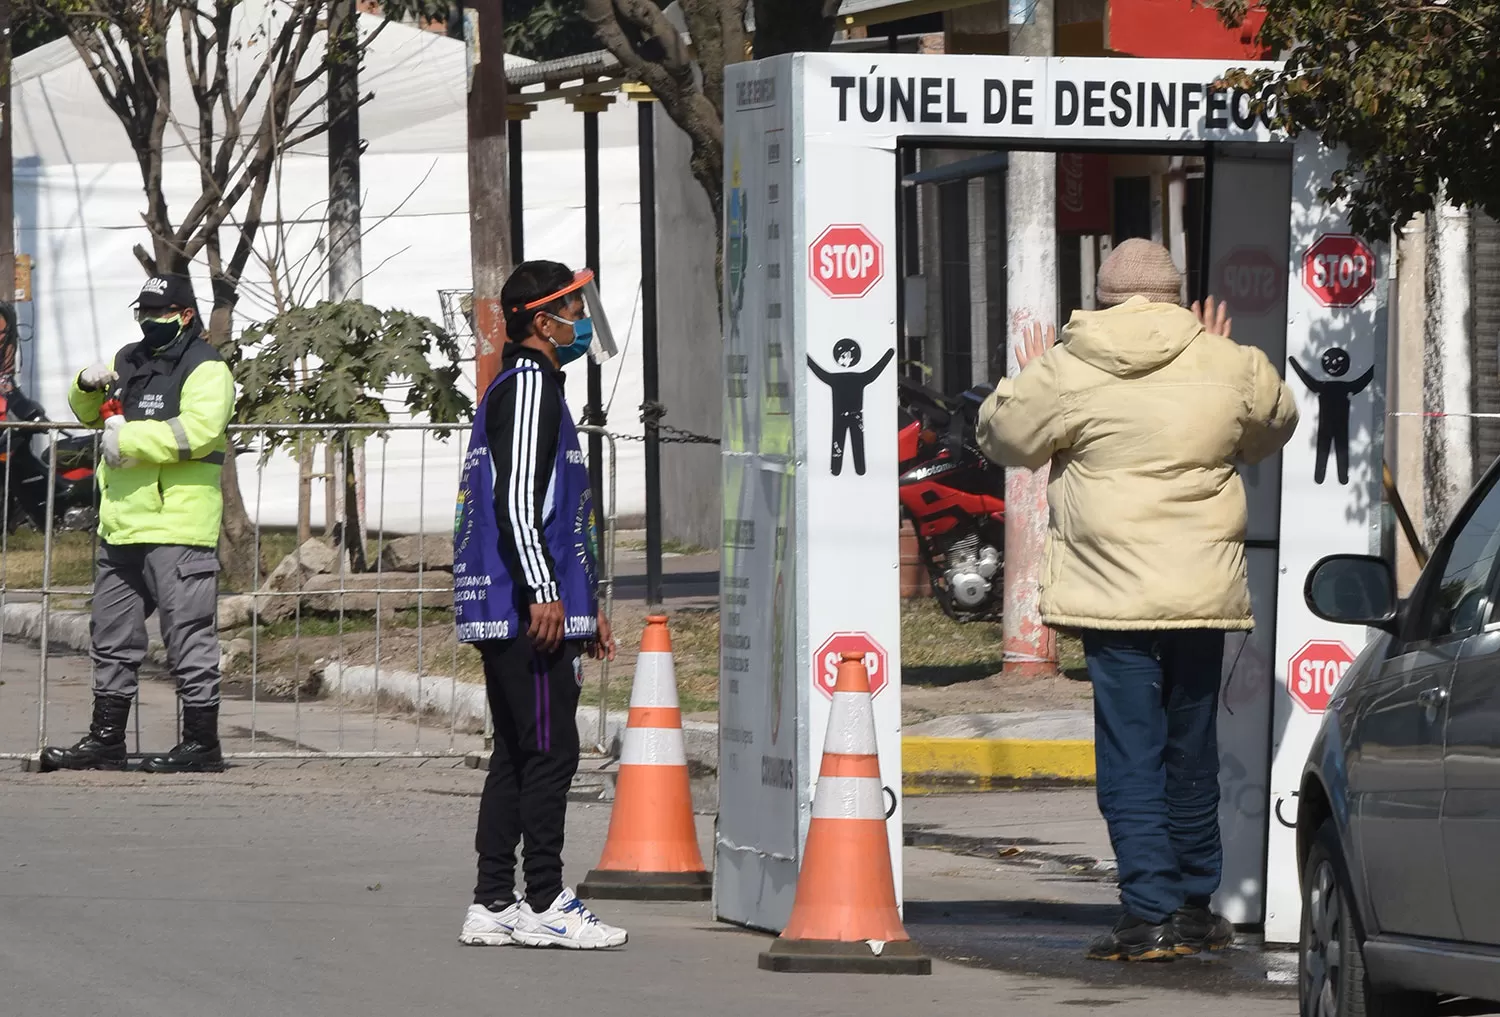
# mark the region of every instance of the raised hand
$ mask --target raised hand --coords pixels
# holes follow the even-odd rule
[[[1039,358],[1056,344],[1056,326],[1050,324],[1045,328],[1038,322],[1031,322],[1023,332],[1021,342],[1017,350],[1017,361],[1018,369],[1023,369],[1031,362]]]
[[[1227,304],[1215,301],[1215,297],[1208,295],[1202,305],[1195,300],[1190,308],[1208,333],[1230,339],[1232,320],[1228,315]]]

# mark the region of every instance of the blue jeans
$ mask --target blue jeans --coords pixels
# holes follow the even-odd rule
[[[1223,874],[1218,812],[1219,796],[1216,718],[1223,663],[1224,632],[1215,630],[1148,631],[1086,631],[1082,635],[1088,670],[1094,688],[1097,796],[1116,857],[1122,903],[1130,914],[1158,923],[1185,904],[1207,906]]]

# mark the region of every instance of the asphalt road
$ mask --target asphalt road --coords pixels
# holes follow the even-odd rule
[[[1212,1007],[1218,1017],[1290,1015],[1295,1005],[1284,995],[1247,992],[1211,999],[1182,990],[1182,982],[1106,984],[1020,974],[1006,957],[1014,941],[985,942],[984,928],[1008,919],[976,902],[1036,895],[1015,869],[932,851],[907,851],[909,894],[937,903],[911,903],[911,931],[941,956],[977,956],[977,964],[938,963],[931,977],[795,976],[760,972],[755,961],[767,938],[713,922],[707,905],[618,903],[598,910],[631,930],[631,945],[615,954],[463,948],[455,940],[472,882],[472,825],[481,775],[451,766],[321,764],[238,769],[224,777],[148,779],[145,775],[39,775],[0,771],[0,1017],[252,1017],[409,1017],[414,1013],[549,1012],[651,1017],[711,1012],[717,1017],[762,1017],[766,1014],[892,1016],[934,1011],[1027,1015],[1071,1015],[1107,1006],[1111,1017],[1158,1017],[1165,1009]],[[568,869],[575,880],[597,859],[607,822],[607,808],[572,808]],[[1083,938],[1106,917],[1108,890],[1092,884],[1068,890],[1092,895],[1093,907],[1072,918],[1063,938]]]

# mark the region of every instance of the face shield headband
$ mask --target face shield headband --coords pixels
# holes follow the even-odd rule
[[[575,273],[573,280],[566,286],[554,292],[511,309],[512,314],[534,311],[577,292],[584,301],[586,317],[591,320],[593,331],[589,354],[596,364],[602,364],[617,354],[618,350],[599,295],[592,269],[584,269]]]

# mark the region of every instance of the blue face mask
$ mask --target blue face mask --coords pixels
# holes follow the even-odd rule
[[[548,315],[558,322],[570,325],[573,331],[572,341],[566,345],[554,344],[560,364],[565,365],[587,354],[592,343],[593,331],[591,319],[587,317],[572,321],[553,315]]]

